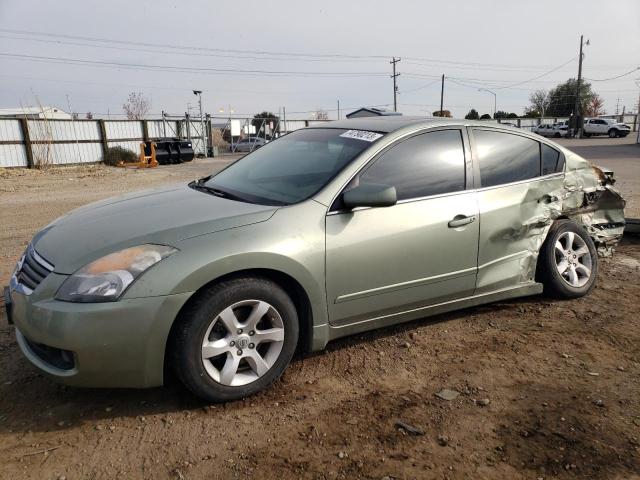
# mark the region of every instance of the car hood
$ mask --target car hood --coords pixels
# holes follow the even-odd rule
[[[91,261],[124,248],[147,243],[170,245],[174,246],[183,239],[269,220],[278,207],[252,204],[230,200],[194,190],[186,185],[180,185],[130,194],[87,205],[62,216],[47,226],[35,236],[32,243],[36,251],[55,266],[55,272],[63,274],[71,274]]]

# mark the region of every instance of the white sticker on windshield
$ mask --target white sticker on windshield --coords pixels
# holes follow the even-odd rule
[[[383,136],[382,134],[374,132],[369,131],[357,130],[349,130],[340,135],[342,137],[351,138],[365,141],[369,142],[373,142]]]

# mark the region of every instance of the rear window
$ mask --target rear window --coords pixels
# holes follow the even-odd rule
[[[536,141],[523,136],[504,132],[474,129],[474,135],[479,162],[482,187],[488,187],[531,179],[540,175],[540,143]]]
[[[560,153],[560,152],[549,146],[541,143],[542,174],[542,175],[546,175],[563,171],[564,167],[564,157]]]

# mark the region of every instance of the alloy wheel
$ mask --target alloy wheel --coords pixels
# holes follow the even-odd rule
[[[576,288],[584,286],[590,280],[593,265],[590,251],[586,243],[580,236],[573,232],[568,231],[561,234],[558,238],[555,244],[555,260],[557,270],[563,280],[569,285]]]
[[[206,372],[214,381],[227,386],[239,386],[251,383],[264,375],[276,362],[283,348],[285,332],[283,320],[277,310],[267,302],[259,300],[244,300],[227,307],[214,318],[205,333],[202,344],[202,359]]]

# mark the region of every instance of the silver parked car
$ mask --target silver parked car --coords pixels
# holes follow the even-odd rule
[[[16,268],[4,298],[22,352],[35,366],[57,380],[76,386],[149,387],[163,384],[165,367],[171,367],[190,390],[210,402],[242,398],[266,387],[285,370],[295,351],[321,350],[334,338],[466,307],[538,293],[564,298],[582,297],[595,286],[599,252],[608,254],[621,236],[624,227],[623,200],[613,187],[613,176],[553,142],[518,129],[470,121],[400,117],[349,119],[295,131],[262,147],[216,174],[187,184],[138,193],[85,206],[52,222],[35,235]]]
[[[250,152],[259,148],[265,145],[268,141],[263,138],[257,137],[250,137],[241,140],[233,145],[233,152]]]

